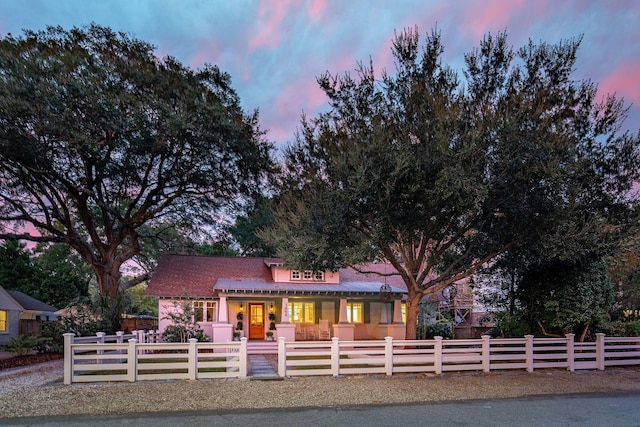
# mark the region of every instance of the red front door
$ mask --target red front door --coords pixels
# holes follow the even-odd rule
[[[260,303],[249,303],[249,339],[264,339],[264,304]]]

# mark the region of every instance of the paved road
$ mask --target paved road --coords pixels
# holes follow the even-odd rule
[[[361,406],[275,410],[259,410],[245,411],[136,414],[132,415],[112,416],[0,419],[0,426],[41,426],[54,427],[91,425],[96,426],[140,427],[187,426],[258,426],[262,427],[303,426],[387,426],[410,425],[433,426],[567,426],[640,426],[640,393],[628,394],[599,394],[552,396],[513,399],[397,405]]]

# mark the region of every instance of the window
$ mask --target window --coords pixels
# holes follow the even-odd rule
[[[313,280],[318,281],[324,281],[324,272],[320,271],[315,272],[310,270],[298,271],[300,270],[291,270],[291,280],[302,280],[309,281]]]
[[[6,332],[7,330],[7,311],[3,310],[0,310],[0,332]]]
[[[216,302],[214,301],[194,301],[193,305],[194,311],[194,317],[196,322],[213,322],[217,321]]]
[[[364,314],[363,303],[347,303],[347,321],[350,323],[363,323]]]
[[[297,323],[315,323],[315,304],[312,302],[289,302],[289,317],[292,322]]]

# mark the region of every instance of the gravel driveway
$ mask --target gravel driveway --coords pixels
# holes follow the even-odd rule
[[[375,375],[367,376],[290,378],[277,381],[238,380],[162,381],[130,383],[62,384],[63,371],[62,360],[0,372],[0,417],[112,414],[169,411],[226,410],[245,408],[323,407],[343,405],[380,404],[516,397],[536,395],[602,392],[640,392],[640,368],[610,369],[603,371],[580,371],[573,373],[562,370],[542,370],[532,373],[509,371],[489,373],[447,373],[443,375],[400,375],[389,377]]]

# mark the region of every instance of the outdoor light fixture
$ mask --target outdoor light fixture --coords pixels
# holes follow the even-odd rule
[[[270,312],[273,312],[274,308],[274,306],[272,302],[270,305]]]
[[[243,304],[241,301],[240,306],[240,311],[243,311]]]

